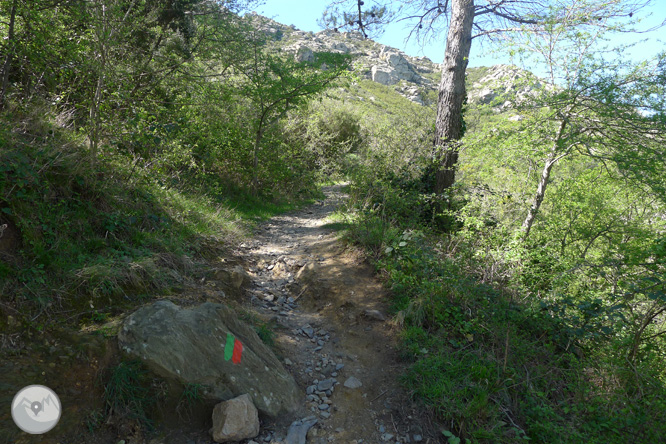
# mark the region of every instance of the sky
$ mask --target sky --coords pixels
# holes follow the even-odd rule
[[[303,31],[311,31],[316,32],[321,30],[317,23],[329,1],[325,0],[265,0],[264,4],[255,9],[260,14],[266,16],[286,25],[293,25]],[[415,41],[404,43],[410,29],[403,23],[397,23],[389,26],[381,37],[373,39],[381,43],[401,50],[411,56],[426,56],[436,63],[443,62],[446,36],[442,34],[438,40],[424,47]],[[666,28],[633,38],[633,41],[647,39],[647,41],[631,49],[628,55],[631,59],[638,60],[649,58],[659,52],[666,50]],[[482,41],[474,39],[469,63],[469,67],[488,66],[503,63],[511,63],[509,55],[497,54],[487,54],[488,45],[482,45]],[[646,29],[666,21],[666,0],[654,0],[654,6],[645,10],[645,20],[641,25]],[[629,43],[632,39],[626,35],[616,37],[615,42],[620,43]]]

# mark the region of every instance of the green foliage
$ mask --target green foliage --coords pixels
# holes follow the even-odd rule
[[[366,141],[366,132],[361,123],[361,116],[350,106],[328,99],[324,99],[317,101],[313,101],[290,114],[289,119],[285,122],[283,130],[287,137],[286,144],[300,148],[303,153],[307,153],[309,168],[319,171],[322,176],[329,178],[335,174],[343,174],[347,172],[345,159],[357,154],[364,148]]]
[[[160,171],[129,160],[128,153],[111,153],[93,169],[86,160],[87,154],[68,129],[59,128],[53,122],[58,116],[40,108],[33,113],[17,113],[7,117],[0,126],[0,137],[9,142],[0,149],[3,168],[0,172],[0,191],[3,223],[9,222],[13,228],[4,235],[15,240],[15,249],[3,253],[2,290],[7,302],[30,318],[41,312],[53,314],[74,309],[79,315],[69,319],[89,319],[97,313],[113,313],[121,307],[139,302],[148,294],[175,289],[198,275],[194,265],[208,257],[218,257],[225,244],[238,242],[248,231],[252,222],[293,208],[299,203],[294,199],[272,200],[252,195],[245,189],[213,174],[183,174],[176,178],[166,169]],[[19,123],[30,129],[28,135],[12,129]]]
[[[382,27],[393,19],[396,14],[386,6],[377,4],[364,6],[364,2],[353,2],[349,3],[341,2],[337,2],[331,4],[324,12],[319,22],[322,27],[337,30],[354,30],[359,29],[366,39],[369,35],[380,35],[383,31]]]
[[[319,177],[346,150],[358,146],[359,129],[349,113],[339,113],[331,120],[300,122],[308,117],[299,109],[346,72],[348,57],[331,54],[316,54],[313,61],[299,63],[275,50],[273,41],[255,28],[254,18],[238,15],[250,3],[231,1],[221,3],[187,0],[164,3],[150,1],[93,3],[67,2],[57,8],[45,7],[45,2],[8,1],[1,5],[17,5],[15,36],[0,41],[10,61],[1,68],[9,76],[0,126],[0,224],[9,223],[12,249],[0,267],[3,294],[9,294],[9,303],[31,318],[35,313],[77,310],[79,321],[134,303],[151,293],[176,290],[196,275],[194,263],[219,255],[222,248],[244,236],[252,222],[295,207],[300,202],[316,196]],[[316,144],[295,143],[289,125],[317,128],[323,135]],[[10,7],[0,11],[3,23],[10,21]],[[319,153],[329,153],[330,160],[319,162]]]
[[[193,410],[197,405],[202,403],[204,399],[203,395],[206,387],[200,384],[187,383],[183,388],[175,410],[181,415],[191,415]]]
[[[650,156],[659,151],[656,131],[645,139],[638,137],[635,153],[647,152],[642,179],[637,155],[633,167],[582,151],[561,159],[548,180],[548,196],[540,208],[535,227],[527,241],[520,237],[520,228],[538,180],[539,162],[552,146],[545,142],[557,129],[550,117],[562,112],[553,103],[547,110],[531,103],[533,115],[520,107],[521,119],[510,120],[487,109],[471,108],[472,121],[462,155],[461,182],[449,197],[450,209],[441,210],[424,198],[428,189],[427,161],[408,166],[369,156],[354,171],[350,202],[348,238],[366,248],[390,286],[396,319],[402,326],[401,356],[411,365],[403,380],[414,395],[428,404],[448,427],[446,441],[495,442],[625,442],[627,438],[652,443],[663,431],[659,399],[664,396],[663,279],[663,201],[655,190],[660,166]],[[569,134],[570,141],[581,140],[581,146],[604,145],[587,134]],[[649,119],[633,116],[638,124],[650,126]],[[578,118],[593,119],[595,115],[582,113]]]
[[[274,337],[275,337],[275,333],[267,323],[261,323],[254,327],[260,339],[267,345],[270,346],[274,346],[275,342]]]
[[[201,384],[194,384],[188,383],[184,388],[181,397],[183,399],[187,402],[190,403],[200,402],[202,399],[202,393],[201,393],[204,388]]]
[[[158,395],[150,385],[152,381],[140,362],[136,361],[122,362],[110,370],[105,385],[104,399],[106,407],[106,415],[113,417],[117,420],[122,418],[139,421],[144,426],[151,426],[150,417],[151,411],[158,401]]]

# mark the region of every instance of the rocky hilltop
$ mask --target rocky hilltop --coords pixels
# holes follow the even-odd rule
[[[252,17],[256,26],[270,36],[282,50],[293,54],[298,61],[314,60],[314,52],[335,52],[353,55],[359,73],[367,79],[393,88],[396,92],[416,103],[426,105],[425,98],[428,92],[437,90],[440,75],[441,65],[425,57],[413,57],[398,49],[364,38],[360,32],[339,32],[332,30],[324,30],[316,33],[297,29],[253,13]],[[513,100],[518,100],[532,94],[543,86],[531,73],[511,65],[496,65],[489,68],[469,68],[468,73],[468,94],[470,103],[495,105],[502,110],[510,107]]]

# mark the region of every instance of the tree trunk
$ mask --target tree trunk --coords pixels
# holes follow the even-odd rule
[[[567,153],[561,153],[559,149],[562,141],[562,136],[566,126],[566,120],[562,120],[559,128],[557,137],[547,158],[542,173],[532,204],[527,216],[522,225],[523,234],[521,239],[526,240],[529,235],[530,231],[544,198],[553,165],[563,157]]]
[[[439,89],[435,139],[433,153],[436,161],[439,165],[439,169],[436,174],[435,192],[440,193],[452,186],[455,180],[455,171],[458,158],[459,142],[463,135],[463,121],[462,110],[466,94],[465,75],[471,47],[472,27],[475,13],[474,0],[452,0],[451,20],[448,32],[446,49]]]
[[[253,159],[252,182],[252,187],[253,193],[257,193],[259,188],[258,179],[259,172],[258,167],[259,162],[258,158],[260,147],[261,142],[265,130],[264,125],[264,117],[262,116],[255,136],[255,140],[253,150]]]
[[[91,164],[94,166],[96,164],[99,148],[98,149],[100,133],[100,112],[99,108],[101,103],[102,93],[104,82],[105,58],[102,56],[102,60],[94,94],[89,111],[90,128],[89,137],[89,152]]]
[[[6,95],[8,87],[9,73],[11,66],[11,60],[13,56],[14,48],[14,39],[15,19],[18,0],[14,0],[11,8],[7,42],[8,49],[2,70],[2,84],[0,94],[0,109],[3,109],[5,105]]]

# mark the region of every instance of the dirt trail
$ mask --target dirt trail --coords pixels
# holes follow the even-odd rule
[[[303,390],[302,410],[293,416],[262,423],[260,436],[243,444],[283,444],[291,421],[313,416],[319,421],[308,433],[307,444],[373,444],[438,443],[431,426],[398,383],[406,365],[399,361],[396,350],[396,329],[388,318],[388,300],[386,292],[360,254],[340,242],[328,218],[345,197],[341,185],[324,188],[326,199],[307,208],[274,218],[261,225],[254,238],[240,246],[239,257],[228,258],[226,265],[243,263],[253,281],[244,290],[226,296],[215,286],[199,280],[189,290],[169,298],[181,305],[197,304],[205,300],[219,302],[221,297],[230,299],[263,320],[275,334],[275,351]],[[208,404],[198,404],[184,416],[191,419],[185,424],[179,412],[163,411],[164,419],[156,433],[145,435],[135,421],[101,424],[103,386],[98,383],[111,364],[120,360],[113,336],[88,334],[84,331],[26,337],[33,342],[26,348],[16,336],[15,353],[0,361],[0,400],[6,406],[20,387],[35,383],[45,384],[60,394],[64,409],[61,434],[73,437],[61,440],[58,435],[17,435],[8,410],[0,411],[0,442],[33,443],[85,442],[89,444],[213,444],[209,433],[210,409]],[[351,376],[363,385],[349,387]],[[113,320],[115,327],[122,321],[121,317]],[[3,435],[4,427],[11,433]]]
[[[436,442],[428,431],[423,418],[397,381],[405,368],[396,355],[396,328],[388,321],[386,292],[374,276],[372,270],[353,249],[346,248],[337,238],[327,219],[344,198],[340,185],[325,188],[326,199],[297,212],[273,218],[262,226],[253,241],[241,245],[253,282],[250,292],[252,305],[261,317],[278,325],[275,341],[284,363],[307,393],[302,414],[316,416],[320,421],[308,434],[308,443],[385,443]],[[265,424],[257,442],[278,442],[284,435],[284,424]],[[356,378],[363,385],[357,388],[345,387],[351,384],[350,377]],[[331,381],[336,383],[331,391],[325,390]]]

